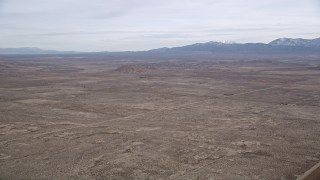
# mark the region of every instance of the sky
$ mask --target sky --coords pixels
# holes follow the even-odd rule
[[[42,49],[84,51],[128,51],[145,50],[164,47],[171,47],[211,41],[232,41],[241,43],[252,42],[268,42],[281,37],[313,39],[320,37],[320,0],[196,0],[0,0],[0,48],[31,47],[38,47]]]

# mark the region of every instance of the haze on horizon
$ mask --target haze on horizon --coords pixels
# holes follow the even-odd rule
[[[304,38],[316,38],[320,36],[320,0],[270,0],[266,1],[246,0],[153,0],[59,0],[52,1],[48,0],[0,0],[0,48],[17,47],[37,47],[45,49],[85,51],[110,51],[143,50],[164,47],[172,47],[201,42],[226,40],[240,42],[267,42],[281,37]]]

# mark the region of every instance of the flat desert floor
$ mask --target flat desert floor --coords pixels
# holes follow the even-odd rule
[[[320,161],[320,59],[293,59],[211,60],[193,60],[171,59],[157,60],[120,58],[50,57],[0,57],[0,179],[161,179],[165,180],[254,179],[271,179],[288,180],[295,179]]]

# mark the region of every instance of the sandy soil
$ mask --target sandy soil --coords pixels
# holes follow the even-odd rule
[[[309,60],[237,60],[158,60],[154,61],[110,58],[92,58],[50,57],[7,58],[0,58],[0,179],[169,179],[173,180],[246,179],[295,179],[320,160],[320,71],[309,66]],[[316,59],[310,63],[319,65],[320,61]]]

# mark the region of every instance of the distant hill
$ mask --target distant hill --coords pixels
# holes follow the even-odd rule
[[[35,47],[23,47],[19,48],[0,48],[0,54],[4,54],[8,55],[12,54],[70,54],[75,53],[77,52],[69,51],[61,51],[49,50],[45,50]]]
[[[102,55],[117,55],[134,56],[138,55],[142,56],[146,55],[150,56],[151,55],[183,55],[199,53],[229,54],[293,54],[297,54],[301,55],[308,54],[320,54],[320,38],[314,39],[303,39],[282,38],[271,41],[270,43],[247,43],[221,42],[216,42],[212,41],[204,43],[198,43],[179,47],[154,49],[146,51],[137,51],[115,52],[90,52],[92,53],[84,52],[65,51],[45,50],[33,47],[11,48],[0,48],[0,54],[10,55],[37,54],[79,54]]]

